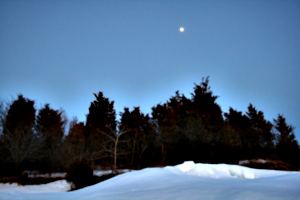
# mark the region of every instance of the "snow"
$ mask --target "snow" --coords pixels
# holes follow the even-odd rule
[[[31,185],[21,186],[15,183],[11,184],[8,183],[4,184],[0,184],[0,200],[1,198],[1,193],[7,192],[10,193],[46,193],[61,192],[65,192],[69,190],[70,190],[70,184],[65,180],[60,180],[51,183],[39,185]]]
[[[111,170],[94,170],[93,174],[97,176],[100,176],[110,174],[114,172]],[[123,173],[131,171],[126,169],[121,169],[116,171],[120,172],[118,173]]]
[[[270,170],[263,170],[253,169],[241,166],[222,164],[197,164],[190,161],[173,167],[170,166],[162,168],[149,168],[125,173],[95,185],[71,192],[63,192],[54,187],[50,194],[51,187],[47,184],[36,186],[41,193],[27,193],[37,191],[29,186],[23,186],[23,190],[17,189],[18,187],[8,189],[4,184],[0,185],[0,199],[23,199],[27,200],[44,199],[62,199],[69,200],[84,199],[119,200],[128,199],[135,200],[172,199],[197,200],[205,199],[240,200],[255,199],[274,200],[278,199],[291,200],[300,199],[300,172],[294,172]],[[66,182],[61,181],[52,183],[50,185],[56,183],[57,185],[61,184],[65,190]],[[49,190],[44,190],[48,187]]]
[[[263,163],[267,163],[267,160],[261,159],[255,159],[251,160],[245,160],[239,161],[240,166],[241,165],[246,164],[252,163],[250,162]]]

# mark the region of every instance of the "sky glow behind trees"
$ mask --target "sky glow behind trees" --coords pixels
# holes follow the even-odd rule
[[[170,98],[178,90],[189,98],[193,88],[193,83],[200,83],[202,77],[210,76],[210,83],[214,94],[220,96],[217,100],[224,112],[228,112],[229,107],[245,112],[250,102],[258,109],[263,111],[267,119],[271,121],[279,114],[284,114],[288,123],[296,127],[296,136],[299,140],[300,119],[299,115],[300,83],[299,75],[300,57],[300,5],[299,1],[261,1],[257,2],[239,1],[224,2],[218,1],[203,2],[195,1],[75,1],[25,1],[11,1],[1,0],[0,5],[0,94],[0,98],[10,100],[20,93],[42,105],[48,103],[55,109],[65,109],[69,119],[76,115],[81,121],[85,121],[89,105],[94,98],[93,93],[103,92],[105,96],[114,101],[117,114],[127,107],[140,106],[143,113],[150,113],[152,107]],[[180,27],[186,27],[184,32],[178,32]]]

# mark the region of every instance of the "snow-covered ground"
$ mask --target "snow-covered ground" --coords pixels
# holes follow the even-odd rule
[[[60,181],[38,186],[28,186],[10,187],[4,184],[0,184],[0,199],[24,199],[28,200],[47,199],[63,199],[67,200],[86,199],[117,200],[151,200],[155,199],[170,200],[180,199],[189,200],[207,200],[212,199],[219,200],[233,200],[242,199],[240,200],[255,199],[272,200],[281,199],[283,200],[300,199],[300,172],[293,172],[269,170],[260,170],[234,165],[219,164],[215,165],[211,164],[196,164],[193,162],[187,162],[173,167],[155,168],[148,168],[141,170],[129,172],[120,175],[95,185],[71,192],[62,192],[68,190],[68,184],[64,181]],[[55,186],[61,185],[60,188]]]
[[[33,185],[21,186],[15,183],[11,184],[0,184],[0,199],[2,199],[2,193],[44,193],[63,192],[70,190],[70,184],[65,180],[60,180],[51,183],[40,185]]]

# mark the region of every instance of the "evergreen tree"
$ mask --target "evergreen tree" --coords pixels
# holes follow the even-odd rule
[[[215,131],[221,128],[223,124],[223,120],[222,111],[220,107],[216,102],[217,97],[219,96],[214,96],[211,90],[210,91],[209,81],[209,77],[206,78],[201,81],[200,85],[195,84],[194,91],[194,93],[192,93],[192,101],[194,106],[193,111],[197,116],[201,118],[206,127],[212,131]]]
[[[169,163],[168,157],[171,155],[175,145],[178,141],[180,136],[179,129],[179,127],[176,120],[176,116],[172,109],[165,103],[164,105],[159,104],[154,107],[152,107],[152,123],[154,127],[155,131],[157,135],[157,146],[159,146],[161,154],[161,163],[159,164],[165,164]]]
[[[86,157],[86,135],[85,137],[86,132],[86,128],[84,123],[82,122],[78,122],[78,118],[74,118],[70,123],[69,128],[69,132],[64,141],[65,147],[68,156],[68,163],[72,163],[79,162],[83,161]]]
[[[250,121],[248,117],[247,116],[242,114],[242,112],[235,110],[234,109],[230,107],[229,109],[229,113],[224,113],[225,118],[225,122],[229,124],[232,128],[237,129],[235,130],[246,131],[249,127],[250,129]]]
[[[248,107],[248,112],[246,112],[247,115],[250,121],[250,128],[248,132],[247,131],[248,137],[248,141],[251,145],[252,150],[255,155],[258,156],[267,157],[272,155],[274,148],[274,135],[271,130],[272,130],[273,125],[268,121],[264,119],[264,115],[262,111],[257,111],[255,107],[251,104]]]
[[[240,159],[243,152],[242,145],[242,141],[240,133],[234,129],[228,124],[224,124],[223,126],[216,135],[215,139],[214,140],[216,144],[214,147],[214,154],[212,162],[217,163],[224,163],[237,164]]]
[[[114,108],[114,101],[109,101],[109,99],[104,97],[102,92],[97,93],[99,94],[93,94],[96,98],[96,100],[92,102],[89,108],[89,112],[87,116],[86,127],[87,127],[88,135],[98,134],[102,131],[108,133],[112,130],[116,130],[116,114]]]
[[[299,158],[300,160],[299,147],[298,142],[296,141],[294,133],[293,134],[294,129],[291,125],[287,125],[286,120],[284,116],[279,114],[277,118],[278,119],[274,119],[274,127],[277,132],[278,136],[278,142],[276,146],[277,153],[279,157],[282,161],[292,163],[292,164],[300,166],[300,163]]]
[[[176,136],[177,142],[174,144],[172,144],[172,156],[168,156],[173,161],[169,164],[177,164],[182,162],[186,160],[186,159],[193,160],[197,161],[201,156],[202,152],[199,148],[200,140],[204,138],[204,134],[205,130],[201,119],[195,110],[196,104],[182,94],[181,96],[178,91],[176,91],[175,96],[172,96],[167,103],[167,106],[172,114],[173,120],[177,127],[176,131]]]
[[[129,156],[130,160],[130,167],[137,168],[137,169],[141,168],[142,164],[146,159],[143,159],[143,156],[148,148],[151,144],[150,138],[152,133],[152,128],[150,122],[150,117],[140,112],[140,107],[135,107],[130,113],[129,108],[124,107],[124,113],[120,113],[121,117],[120,121],[120,125],[119,129],[123,131],[123,129],[128,131],[124,137],[127,140],[126,145],[128,149],[127,152],[130,152],[128,156]]]
[[[3,146],[3,151],[1,152],[5,154],[5,161],[12,164],[12,168],[14,174],[20,173],[26,166],[23,165],[25,161],[29,162],[37,157],[37,153],[41,146],[40,140],[34,130],[35,126],[35,114],[34,101],[25,98],[21,95],[19,95],[17,100],[13,101],[9,108],[3,124],[3,134],[1,138]]]
[[[39,112],[37,116],[36,127],[38,134],[40,134],[43,139],[43,148],[41,153],[44,157],[41,164],[43,169],[52,170],[57,169],[61,166],[63,161],[62,152],[62,141],[64,134],[65,125],[67,121],[63,115],[63,111],[55,110],[50,108],[49,104],[46,104]]]
[[[242,114],[242,112],[232,109],[230,106],[229,113],[224,113],[225,119],[225,121],[235,133],[239,139],[239,144],[241,145],[237,145],[239,149],[239,159],[247,159],[251,158],[252,152],[252,143],[250,127],[251,126],[250,121],[250,120],[246,115]]]
[[[34,101],[32,101],[23,97],[23,95],[19,95],[17,100],[14,101],[11,105],[8,111],[4,125],[4,129],[3,133],[6,134],[13,134],[17,133],[24,134],[24,135],[28,134],[32,135],[34,133],[35,115],[36,109],[35,111],[34,105]],[[23,130],[20,132],[19,128]]]
[[[152,108],[152,114],[153,122],[155,122],[157,132],[161,142],[162,152],[162,158],[168,157],[167,164],[177,164],[187,159],[193,160],[199,162],[210,162],[214,152],[214,148],[220,139],[218,135],[223,126],[223,120],[221,108],[216,102],[217,96],[214,96],[209,86],[209,81],[206,77],[199,86],[195,84],[194,91],[192,94],[192,99],[187,99],[184,95],[180,95],[178,91],[176,92],[175,96],[171,97],[167,103]]]
[[[101,91],[97,94],[94,94],[96,100],[92,102],[89,108],[89,113],[87,114],[86,127],[87,144],[88,150],[93,160],[97,160],[102,159],[102,165],[109,165],[113,162],[109,158],[103,159],[105,157],[110,157],[105,153],[108,152],[104,149],[108,149],[111,145],[111,141],[107,135],[113,135],[116,131],[117,122],[116,121],[116,114],[114,108],[114,101],[110,101],[107,97],[106,99]]]
[[[63,111],[62,111],[51,109],[49,104],[46,104],[39,112],[37,116],[37,131],[42,134],[52,139],[56,139],[61,140],[64,134],[64,130],[66,121],[63,116]]]
[[[192,127],[196,127],[194,134],[197,138],[195,145],[194,151],[198,156],[198,161],[203,162],[217,162],[215,159],[215,151],[219,141],[219,136],[218,135],[223,126],[224,122],[221,107],[215,102],[218,97],[214,95],[209,85],[209,77],[207,77],[202,79],[202,81],[199,85],[195,84],[194,91],[191,98],[192,104],[192,109],[190,112],[193,116],[193,122]]]

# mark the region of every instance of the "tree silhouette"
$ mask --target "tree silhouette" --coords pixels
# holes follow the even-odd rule
[[[154,107],[152,107],[152,122],[154,127],[157,135],[157,145],[160,146],[161,152],[161,164],[166,164],[169,155],[171,155],[175,145],[178,141],[180,136],[179,131],[179,127],[176,120],[176,116],[172,110],[172,109],[166,104],[161,105],[159,104]]]
[[[207,127],[207,128],[212,130],[213,131],[217,130],[222,127],[223,123],[223,119],[221,107],[216,103],[216,99],[219,97],[214,95],[210,89],[209,82],[209,77],[204,78],[206,79],[203,78],[201,83],[199,85],[195,84],[194,91],[194,93],[192,93],[192,101],[194,105],[193,109],[195,113],[196,114],[200,117]]]
[[[129,108],[124,107],[124,113],[120,113],[121,116],[119,129],[124,130],[122,129],[128,130],[128,132],[124,137],[128,141],[124,147],[125,148],[127,148],[128,154],[130,158],[130,162],[129,166],[135,168],[139,169],[141,167],[143,160],[143,156],[150,145],[149,142],[152,133],[152,128],[150,122],[150,117],[140,112],[140,107],[135,107],[130,113]]]
[[[65,139],[64,143],[65,151],[67,152],[68,162],[69,163],[81,162],[82,161],[89,155],[87,155],[86,138],[86,128],[83,122],[78,122],[78,118],[74,118],[74,119],[70,121],[69,130],[69,132]]]
[[[234,109],[230,107],[229,109],[229,113],[224,113],[225,119],[226,122],[233,128],[240,131],[244,131],[250,128],[250,122],[249,118],[245,115],[242,114],[242,112],[235,110]]]
[[[34,159],[38,156],[37,153],[41,146],[41,142],[40,139],[34,130],[35,126],[35,114],[34,101],[25,98],[21,95],[19,95],[17,100],[13,101],[9,108],[6,116],[4,122],[3,129],[3,133],[1,136],[3,147],[3,152],[6,156],[5,163],[12,163],[13,165],[14,174],[19,174],[22,170],[22,164],[24,164],[24,161],[28,161]]]
[[[277,118],[278,119],[274,119],[274,127],[278,134],[278,142],[276,146],[277,153],[280,159],[286,162],[293,163],[291,164],[299,165],[299,155],[300,157],[299,151],[299,147],[298,143],[295,139],[295,136],[293,132],[294,128],[286,123],[286,120],[284,116],[279,114]]]
[[[96,99],[91,102],[85,123],[79,121],[75,118],[71,121],[68,136],[64,136],[65,126],[67,121],[63,111],[51,109],[49,103],[40,109],[37,116],[33,101],[25,98],[21,95],[6,107],[4,103],[0,101],[0,165],[13,170],[15,175],[26,169],[41,169],[49,172],[58,169],[62,169],[62,166],[85,161],[89,164],[99,164],[103,167],[111,167],[115,172],[118,167],[139,168],[157,165],[171,165],[181,163],[187,160],[192,160],[196,162],[217,163],[236,163],[241,159],[266,158],[276,158],[296,166],[300,166],[300,153],[299,146],[294,134],[294,128],[287,124],[283,115],[278,115],[273,124],[265,119],[263,112],[258,110],[250,103],[245,114],[230,107],[228,113],[224,113],[224,120],[221,108],[216,101],[218,96],[214,95],[209,84],[209,77],[205,77],[200,84],[194,84],[193,92],[190,99],[178,91],[165,102],[152,107],[151,117],[147,114],[143,114],[139,107],[134,107],[131,111],[126,106],[120,114],[120,120],[116,121],[116,113],[114,107],[114,102],[105,97],[102,92],[94,95]],[[275,145],[275,133],[277,141]]]
[[[112,135],[116,130],[116,114],[114,108],[114,101],[110,101],[107,97],[106,99],[101,91],[97,94],[94,94],[96,100],[92,102],[89,108],[89,113],[87,114],[86,125],[87,146],[91,156],[91,159],[96,160],[102,159],[102,164],[105,164],[105,162],[110,166],[111,161],[102,158],[107,157],[105,149],[109,148],[109,143],[110,139],[107,135]]]
[[[274,148],[274,135],[271,131],[273,126],[270,122],[264,119],[264,113],[261,111],[257,111],[255,107],[251,104],[248,107],[248,112],[246,112],[247,115],[250,121],[250,128],[248,132],[247,133],[249,137],[248,138],[248,142],[250,143],[252,150],[256,155],[257,156],[266,157],[270,156],[273,152]]]
[[[89,112],[87,116],[86,125],[88,133],[88,135],[99,134],[99,129],[103,132],[108,132],[111,130],[115,130],[116,128],[116,114],[114,108],[114,101],[109,101],[109,99],[104,97],[102,92],[97,93],[99,94],[93,94],[96,98],[96,100],[92,102],[89,108]]]
[[[42,168],[48,168],[48,170],[57,170],[64,160],[62,152],[61,154],[62,148],[65,125],[67,121],[63,115],[63,111],[51,109],[49,104],[46,104],[41,110],[40,108],[38,115],[37,114],[36,127],[37,132],[43,139],[43,147],[41,151],[42,156],[44,157],[41,162]]]
[[[252,135],[250,132],[250,120],[246,115],[242,114],[242,112],[235,110],[234,109],[230,107],[229,109],[229,113],[224,113],[225,121],[232,129],[235,132],[236,136],[239,140],[239,145],[237,145],[239,150],[239,159],[247,159],[251,158],[252,152],[252,139]]]

